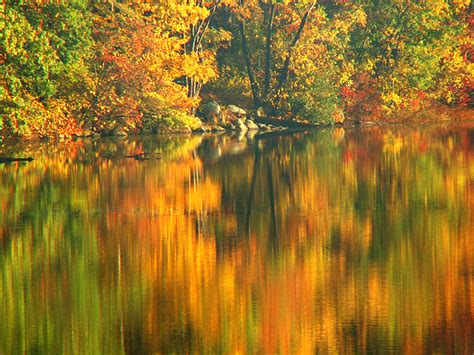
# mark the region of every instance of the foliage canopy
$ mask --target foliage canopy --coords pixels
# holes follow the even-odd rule
[[[296,115],[316,121],[332,121],[341,110],[353,117],[391,113],[403,110],[417,110],[436,102],[452,105],[470,104],[473,72],[471,35],[474,22],[469,0],[436,0],[428,2],[420,0],[329,0],[271,1],[241,0],[183,1],[179,0],[123,1],[111,0],[107,2],[85,1],[54,2],[48,1],[8,2],[2,6],[0,22],[0,135],[36,137],[123,131],[133,132],[159,130],[164,126],[189,124],[200,100],[214,98],[227,104],[236,103],[247,106],[264,107],[269,113],[277,115]]]

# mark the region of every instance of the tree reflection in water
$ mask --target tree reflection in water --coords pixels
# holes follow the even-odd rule
[[[472,352],[474,313],[473,180],[473,126],[436,126],[421,129],[399,126],[258,135],[248,138],[223,135],[88,141],[59,145],[40,145],[11,149],[10,153],[35,154],[34,162],[3,165],[0,169],[1,241],[0,317],[0,353],[47,351],[56,353],[121,352],[317,352],[405,351],[410,352]],[[122,157],[143,152],[158,154],[162,159],[139,161]]]

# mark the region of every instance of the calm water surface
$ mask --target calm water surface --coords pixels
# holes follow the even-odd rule
[[[471,354],[474,346],[474,125],[456,126],[441,125],[420,127],[390,126],[248,137],[200,136],[89,141],[54,145],[33,145],[21,148],[3,147],[3,153],[36,157],[32,163],[0,164],[0,353],[173,353],[194,352],[323,353],[386,352]],[[140,160],[123,157],[142,152],[153,153]]]

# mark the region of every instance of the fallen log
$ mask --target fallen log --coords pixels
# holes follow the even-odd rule
[[[124,157],[127,158],[132,158],[136,159],[140,157],[142,157],[146,154],[144,153],[140,153],[138,154],[128,155]]]
[[[127,158],[132,158],[139,161],[148,160],[157,160],[161,159],[160,154],[161,153],[138,153],[140,154],[128,155],[124,157]]]
[[[265,117],[254,117],[254,122],[257,123],[276,126],[278,127],[297,128],[312,128],[321,127],[321,125],[316,124],[312,123],[299,121],[292,119],[284,119]]]
[[[23,157],[19,158],[11,157],[4,157],[0,156],[0,164],[7,163],[23,161],[27,161],[28,162],[34,160],[32,157],[28,157],[24,158]]]

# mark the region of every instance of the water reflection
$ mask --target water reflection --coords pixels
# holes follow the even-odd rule
[[[47,352],[55,353],[258,352],[303,352],[344,353],[367,351],[442,352],[470,353],[474,347],[474,245],[473,240],[474,126],[449,127],[440,125],[419,129],[400,126],[259,135],[253,137],[205,136],[88,141],[62,145],[35,145],[21,148],[23,155],[34,154],[37,159],[29,163],[16,163],[0,166],[0,301],[0,353]],[[138,160],[123,157],[146,152],[154,159]]]

